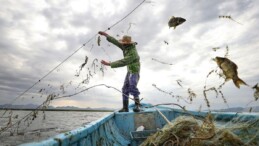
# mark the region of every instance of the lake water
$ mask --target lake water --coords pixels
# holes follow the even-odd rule
[[[74,129],[88,124],[93,121],[97,120],[106,115],[110,114],[110,112],[88,112],[68,111],[45,111],[45,120],[43,120],[44,114],[40,112],[35,120],[33,120],[31,124],[27,128],[28,122],[21,122],[20,126],[17,133],[17,128],[13,128],[13,130],[9,129],[7,131],[0,133],[0,146],[11,146],[31,142],[36,142],[41,140],[46,139],[52,136],[69,131]],[[14,123],[22,118],[31,111],[13,111],[12,116],[12,123]],[[8,114],[9,116],[9,111],[2,117],[4,111],[0,109],[0,129],[5,127],[9,121]]]

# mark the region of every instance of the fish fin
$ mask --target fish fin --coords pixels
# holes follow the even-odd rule
[[[230,78],[226,78],[225,81],[226,82],[232,79]]]
[[[235,79],[237,80],[233,80],[234,83],[236,87],[240,88],[240,85],[247,85],[244,81],[239,78]]]
[[[256,85],[251,88],[256,89],[258,86],[258,82]]]

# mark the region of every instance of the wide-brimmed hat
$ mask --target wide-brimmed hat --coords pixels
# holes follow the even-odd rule
[[[131,44],[136,43],[131,40],[131,36],[125,35],[121,38],[123,39],[117,40],[122,44]]]

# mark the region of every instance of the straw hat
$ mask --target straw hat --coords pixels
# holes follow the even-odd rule
[[[121,40],[118,41],[122,44],[132,44],[136,42],[131,41],[131,36],[124,35]]]

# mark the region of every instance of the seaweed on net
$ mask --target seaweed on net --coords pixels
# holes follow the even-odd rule
[[[77,72],[75,76],[78,77],[80,76],[80,73],[85,65],[87,64],[88,60],[88,56],[85,56],[85,60],[83,64],[81,64],[79,68],[80,68],[78,72]]]
[[[170,44],[168,42],[164,40],[164,42],[167,46],[168,45]]]
[[[210,107],[209,101],[207,97],[207,92],[210,91],[214,91],[216,95],[216,99],[218,96],[218,92],[216,88],[214,87],[212,87],[208,89],[204,88],[206,87],[204,86],[203,94],[205,98],[205,100],[207,104],[208,107]]]
[[[229,48],[227,44],[226,48],[226,52],[224,56],[226,58],[230,57],[229,56]]]
[[[105,65],[101,64],[101,66],[99,70],[102,72],[102,76],[104,76],[104,70],[106,70]]]
[[[134,23],[129,23],[129,28],[127,30],[127,35],[132,25],[137,25]]]
[[[224,18],[229,19],[241,25],[243,25],[241,23],[235,20],[229,15],[228,16],[226,15],[222,15],[218,17],[220,18]]]
[[[0,128],[0,136],[4,133],[10,133],[10,135],[14,135],[16,131],[17,135],[19,130],[19,132],[21,132],[26,130],[33,122],[36,119],[40,117],[44,120],[46,119],[46,115],[45,111],[49,106],[51,102],[64,94],[65,94],[65,88],[66,88],[72,85],[72,81],[70,81],[66,83],[60,83],[60,85],[52,85],[49,83],[46,84],[47,87],[39,88],[41,89],[36,90],[33,96],[34,98],[46,96],[43,102],[35,109],[30,112],[26,115],[25,116],[21,116],[15,117],[17,116],[12,116],[12,114],[7,115],[7,114],[9,110],[11,114],[13,110],[10,110],[6,109],[0,117],[1,118],[5,116],[10,121],[7,121],[5,125]],[[89,83],[91,78],[93,78],[99,71],[103,76],[105,70],[104,66],[99,64],[101,63],[96,59],[94,59],[93,62],[83,69],[87,72],[87,78],[78,84],[78,88],[81,86],[82,82],[86,84],[88,84]],[[82,69],[86,65],[88,58],[87,59],[84,63],[86,63],[81,65]],[[39,111],[43,112],[42,116],[39,116]],[[74,84],[76,86],[77,86],[75,82]],[[73,96],[72,94],[70,97]],[[59,93],[54,93],[57,92]]]
[[[98,36],[97,41],[98,46],[100,46],[101,38],[101,36]]]
[[[60,85],[60,89],[62,92],[63,95],[65,93],[65,89],[64,85]]]
[[[179,79],[175,81],[177,82],[177,84],[181,87],[183,87],[181,84],[182,81]]]
[[[192,116],[180,116],[175,119],[170,123],[169,123],[152,135],[147,138],[141,145],[142,146],[183,146],[181,145],[188,146],[216,146],[220,145],[229,146],[245,146],[243,145],[255,146],[259,144],[258,119],[253,121],[242,121],[242,118],[238,119],[234,119],[229,123],[226,124],[228,128],[224,127],[216,126],[218,125],[214,122],[214,118],[209,112],[206,117],[202,120],[197,119]],[[254,133],[251,133],[251,130],[254,130]]]
[[[96,73],[96,68],[99,66],[97,64],[98,60],[99,59],[95,58],[92,63],[91,67],[93,68],[94,72],[95,75]],[[90,71],[88,67],[89,73]]]
[[[172,92],[168,92],[163,90],[156,86],[158,85],[155,84],[153,84],[151,85],[159,91],[166,94],[171,96],[172,97],[177,99],[177,101],[183,100],[184,101],[189,104],[191,103],[189,102],[180,95],[176,95]]]
[[[73,94],[65,95],[61,96],[58,94],[57,94],[54,92],[47,95],[47,91],[44,89],[40,89],[40,93],[38,90],[37,93],[42,95],[46,95],[46,97],[45,101],[35,109],[30,112],[26,115],[14,121],[12,120],[17,117],[13,117],[12,114],[12,110],[10,110],[10,113],[7,118],[9,119],[9,121],[5,126],[0,128],[0,135],[4,133],[4,132],[8,132],[11,134],[9,135],[14,135],[15,131],[16,131],[18,135],[18,132],[25,131],[33,122],[36,118],[38,118],[39,111],[42,111],[43,113],[43,120],[45,120],[46,116],[45,110],[47,109],[52,101],[60,98],[71,97],[86,91],[93,88],[100,86],[104,86],[108,88],[112,88],[122,93],[120,90],[114,87],[103,84],[98,84],[100,85],[95,85],[82,90]],[[97,73],[92,74],[91,71],[93,69],[97,71],[101,71],[104,76],[104,66],[102,65],[97,65],[98,60],[95,60],[91,68],[88,68],[88,74],[87,82],[89,83],[91,78],[95,76],[94,75]],[[64,88],[72,84],[72,82],[71,80],[68,84],[68,85],[63,84],[59,86],[58,86],[61,91],[61,94],[64,94],[63,89],[64,91]],[[1,116],[1,118],[5,116],[9,110],[7,108]],[[47,86],[49,87],[53,87],[49,84]],[[79,82],[78,88],[81,84]],[[129,97],[130,99],[135,100],[133,99]],[[96,67],[100,67],[99,69]],[[46,91],[46,92],[44,92],[42,91]]]
[[[222,74],[218,72],[218,68],[216,69],[214,69],[209,72],[206,77],[205,83],[203,91],[204,98],[206,102],[208,108],[209,106],[210,108],[210,104],[207,96],[207,92],[212,91],[214,91],[216,95],[216,99],[220,93],[221,97],[226,105],[228,106],[227,100],[226,99],[221,89],[223,89],[221,88],[225,85],[226,81],[224,77],[224,75],[222,75]],[[220,78],[224,78],[223,84],[222,82],[218,87],[214,86],[214,87],[207,88],[207,80],[213,73],[217,75]],[[228,56],[228,48],[227,46],[227,51],[225,56]]]
[[[215,88],[217,87],[212,87],[208,89],[206,89],[206,84],[204,87],[203,94],[208,108],[209,106],[210,108],[210,104],[207,96],[207,92],[212,91],[214,91],[216,95],[216,99],[220,93],[222,100],[223,98],[224,103],[227,104],[228,107],[227,100],[222,91],[221,90],[221,89],[225,83],[225,81],[220,85],[218,86],[220,87]]]
[[[216,51],[220,49],[220,47],[215,47],[211,49],[214,51]]]
[[[196,96],[197,96],[195,92],[190,88],[187,89],[187,95],[188,93],[187,101],[183,96],[179,95],[176,95],[172,92],[168,92],[158,87],[157,86],[156,84],[152,84],[153,88],[154,87],[159,91],[166,94],[170,95],[172,97],[177,99],[177,101],[183,100],[185,102],[189,104],[191,104],[194,98],[196,98]],[[182,81],[178,79],[179,80],[176,80],[178,85],[182,87],[183,89],[183,86],[181,84]]]
[[[174,65],[171,63],[169,63],[158,60],[154,58],[152,58],[152,60],[162,64],[169,65]]]
[[[188,99],[192,102],[194,97],[195,99],[196,97],[196,93],[194,93],[194,90],[193,92],[191,88],[188,88],[188,92],[189,96]]]

